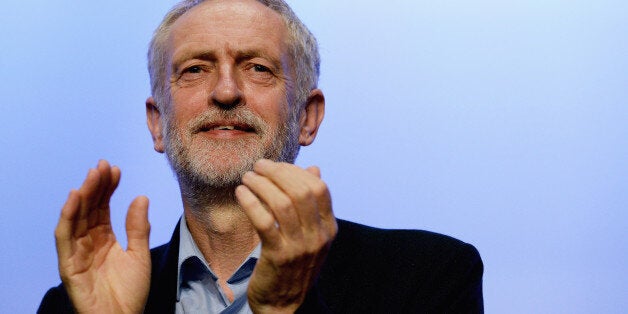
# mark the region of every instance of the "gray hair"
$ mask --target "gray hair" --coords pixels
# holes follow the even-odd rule
[[[295,67],[296,80],[295,91],[295,114],[304,105],[311,90],[317,87],[320,70],[320,58],[316,38],[300,20],[284,0],[256,0],[281,15],[288,30],[288,42],[289,52]],[[148,58],[148,69],[150,77],[151,91],[159,110],[168,110],[164,105],[169,103],[169,86],[167,82],[167,73],[168,59],[166,55],[166,46],[171,27],[177,19],[194,7],[206,0],[183,0],[172,8],[166,15],[154,33],[149,45]]]

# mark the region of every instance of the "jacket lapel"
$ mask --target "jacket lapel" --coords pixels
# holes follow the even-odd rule
[[[170,242],[155,248],[151,250],[151,256],[152,266],[150,290],[144,313],[174,313],[176,304],[177,276],[177,271],[179,244],[179,236],[180,220],[177,224],[172,236]]]

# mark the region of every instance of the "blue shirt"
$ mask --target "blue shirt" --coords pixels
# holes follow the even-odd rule
[[[226,314],[237,313],[252,313],[247,300],[247,289],[251,274],[260,255],[261,245],[257,246],[227,282],[234,294],[234,301],[230,302],[218,284],[217,277],[212,271],[190,234],[184,215],[180,223],[180,237],[178,263],[178,279],[176,313],[222,313]]]

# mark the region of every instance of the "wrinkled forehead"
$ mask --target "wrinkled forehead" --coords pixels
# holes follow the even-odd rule
[[[239,40],[245,41],[259,39],[265,41],[285,44],[289,41],[287,25],[282,16],[257,0],[207,0],[192,8],[177,19],[170,28],[169,42],[176,45],[176,40],[182,38],[189,39],[190,36],[203,37],[202,35],[212,36],[216,38]]]

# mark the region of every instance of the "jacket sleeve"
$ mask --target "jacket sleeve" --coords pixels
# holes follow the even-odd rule
[[[74,313],[74,311],[66,291],[62,284],[58,286],[49,289],[43,298],[41,303],[37,311],[38,314],[65,314],[69,314]]]

